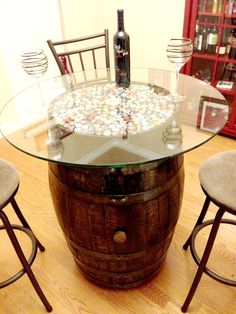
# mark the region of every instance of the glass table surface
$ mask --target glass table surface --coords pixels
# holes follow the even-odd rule
[[[53,78],[36,83],[13,97],[2,110],[0,116],[0,127],[3,137],[11,144],[20,150],[30,155],[46,160],[71,165],[106,167],[122,167],[129,165],[147,163],[175,156],[191,150],[206,142],[219,132],[226,122],[228,114],[228,105],[222,94],[213,87],[204,82],[188,76],[180,75],[179,82],[179,93],[184,96],[182,102],[174,103],[171,93],[175,87],[175,72],[161,70],[136,68],[131,70],[131,83],[129,88],[117,87],[114,80],[114,71],[105,69],[82,72]]]
[[[114,72],[105,70],[89,71],[49,79],[33,85],[12,98],[3,109],[0,115],[1,123],[0,129],[6,140],[22,152],[48,161],[49,186],[55,211],[69,248],[76,263],[86,277],[99,285],[115,288],[130,288],[141,284],[158,273],[164,262],[179,216],[184,190],[184,153],[197,147],[212,138],[225,124],[228,113],[228,106],[223,96],[213,87],[192,77],[180,75],[179,92],[184,97],[182,102],[174,103],[172,93],[175,88],[175,73],[153,69],[132,69],[130,87],[126,89],[117,87],[114,81]]]

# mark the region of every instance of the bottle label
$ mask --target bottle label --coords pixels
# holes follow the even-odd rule
[[[216,45],[218,41],[218,34],[214,34],[210,33],[208,37],[208,44],[212,45]]]
[[[124,87],[128,87],[130,83],[130,78],[129,59],[129,51],[124,48],[126,47],[122,47],[121,49],[121,45],[115,43],[114,48],[116,63],[116,67],[115,65],[116,71],[116,82],[118,86]]]
[[[128,55],[128,51],[124,50],[126,49],[121,49],[121,46],[120,45],[116,45],[114,46],[116,54],[116,58],[121,58],[127,55]]]
[[[220,55],[224,55],[226,52],[226,46],[221,46],[219,49],[219,53]]]
[[[229,54],[231,46],[229,43],[226,47],[226,53]]]

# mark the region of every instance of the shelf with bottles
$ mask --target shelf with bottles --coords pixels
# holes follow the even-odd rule
[[[211,14],[216,14],[230,16],[230,17],[236,14],[236,11],[235,0],[199,0],[197,4],[197,10],[199,15],[206,14],[204,15]]]
[[[234,51],[236,47],[236,26],[232,27],[233,26],[227,27],[223,26],[219,27],[215,25],[214,26],[208,25],[202,25],[196,24],[196,28],[194,36],[194,55],[192,55],[197,57],[196,53],[204,56],[209,57],[208,55],[214,56],[217,58],[223,58],[236,59],[236,54]]]
[[[186,73],[192,76],[202,80],[222,90],[222,93],[231,94],[235,94],[236,96],[236,83],[232,85],[231,90],[227,90],[219,87],[217,84],[219,81],[236,82],[236,62],[232,63],[230,59],[228,62],[221,62],[213,60],[210,60],[206,58],[193,58],[191,64],[191,68],[189,73]]]
[[[193,20],[191,21],[190,38],[194,38],[194,56],[196,56],[195,53],[210,55],[214,55],[218,58],[221,57],[226,56],[226,49],[227,51],[227,55],[230,55],[231,42],[234,37],[236,41],[236,1],[230,0],[201,0],[199,1],[195,1],[195,16],[193,16]],[[228,56],[233,59],[236,59],[236,53],[234,57]]]
[[[194,51],[191,59],[183,69],[183,73],[198,78],[215,87],[224,95],[228,102],[229,106],[229,118],[222,132],[222,133],[236,137],[236,0],[186,0],[183,36],[192,39],[194,46]]]
[[[199,13],[198,16],[196,23],[196,24],[201,25],[207,25],[214,26],[212,25],[223,26],[227,26],[236,27],[236,14],[229,16],[230,15],[221,14],[203,13]]]

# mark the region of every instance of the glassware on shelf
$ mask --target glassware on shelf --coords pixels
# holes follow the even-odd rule
[[[170,62],[171,63],[175,65],[176,73],[176,83],[175,92],[173,96],[174,100],[177,101],[181,101],[183,98],[183,96],[178,94],[178,86],[179,72],[182,67],[189,61],[192,55],[193,51],[193,45],[191,39],[185,38],[172,38],[174,39],[170,39],[169,44],[168,42],[166,53],[167,51],[167,57]]]
[[[26,73],[33,77],[37,79],[41,78],[45,73],[48,67],[48,61],[47,57],[42,49],[34,49],[22,52],[21,57],[21,61],[22,67]]]

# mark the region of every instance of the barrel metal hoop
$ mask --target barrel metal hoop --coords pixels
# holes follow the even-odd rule
[[[157,247],[160,246],[170,238],[172,237],[173,233],[174,232],[170,232],[165,238],[160,241],[155,245],[148,248],[144,248],[146,249],[141,251],[130,253],[105,253],[87,249],[88,248],[83,247],[79,245],[73,241],[64,233],[64,235],[69,246],[71,246],[75,249],[79,250],[80,252],[93,257],[109,260],[114,260],[118,261],[123,260],[132,260],[135,258],[145,257],[147,254],[147,249],[150,254],[153,250],[155,252]],[[163,254],[165,253],[164,251]]]
[[[91,193],[80,191],[71,187],[69,187],[58,179],[57,184],[61,186],[65,190],[69,193],[73,188],[73,192],[77,199],[81,199],[90,203],[97,204],[113,205],[120,206],[125,206],[135,204],[152,200],[158,197],[162,194],[166,192],[179,182],[179,177],[184,176],[184,172],[183,161],[176,173],[176,175],[172,177],[169,181],[164,183],[153,189],[143,192],[133,194],[119,195],[109,195],[99,194],[93,193],[93,197],[91,199]],[[49,167],[49,171],[51,171],[55,176],[55,173]]]

